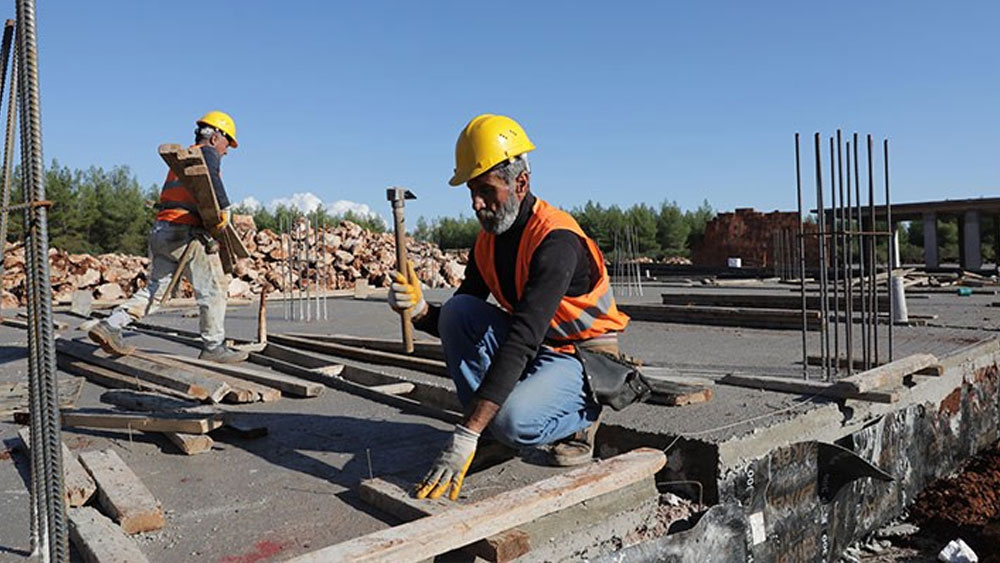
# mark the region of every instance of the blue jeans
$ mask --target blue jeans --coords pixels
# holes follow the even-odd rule
[[[585,396],[582,364],[573,356],[541,348],[538,353],[527,365],[519,380],[491,423],[489,428],[494,438],[511,447],[532,446],[554,442],[586,428],[597,419],[601,407]],[[476,297],[457,294],[443,304],[440,314],[438,327],[449,372],[455,383],[460,403],[467,406],[473,399],[497,351],[506,338],[511,322],[511,316],[503,310]]]

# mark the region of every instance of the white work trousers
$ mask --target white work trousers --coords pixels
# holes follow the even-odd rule
[[[149,238],[149,252],[151,260],[147,286],[135,292],[131,298],[115,309],[107,320],[114,328],[120,329],[137,320],[158,310],[162,297],[170,283],[182,254],[187,246],[195,237],[193,226],[161,221],[156,221]],[[200,334],[205,349],[211,349],[223,344],[225,339],[224,324],[227,302],[220,259],[217,254],[210,255],[206,253],[204,243],[195,242],[188,265],[184,273],[192,283],[200,315]]]

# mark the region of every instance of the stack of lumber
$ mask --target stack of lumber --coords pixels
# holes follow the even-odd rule
[[[113,449],[73,452],[62,443],[63,474],[71,541],[84,560],[101,562],[122,561],[141,563],[148,560],[129,535],[162,529],[165,525],[164,511],[161,504],[140,479]],[[32,444],[28,427],[18,431],[24,455],[29,455]]]
[[[267,229],[258,231],[251,216],[234,216],[231,227],[249,253],[249,257],[235,260],[228,288],[230,298],[247,298],[265,288],[270,292],[280,292],[293,287],[316,289],[316,274],[319,267],[321,290],[352,289],[359,280],[373,287],[388,287],[395,264],[394,240],[392,233],[375,233],[349,221],[317,229],[301,223],[289,233],[279,234]],[[54,303],[70,303],[75,290],[89,290],[98,303],[117,302],[147,284],[148,258],[115,254],[98,255],[72,254],[53,248],[50,263]],[[456,287],[464,275],[466,255],[444,252],[433,243],[415,241],[411,237],[407,243],[409,257],[414,263],[417,275],[427,287]],[[12,308],[25,305],[24,249],[22,243],[8,244],[4,253],[3,308]],[[290,287],[286,258],[290,241],[302,245],[307,239],[312,251],[300,268],[293,268]],[[177,296],[193,297],[193,288],[185,278],[178,287]]]

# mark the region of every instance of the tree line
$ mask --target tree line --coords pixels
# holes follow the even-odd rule
[[[592,201],[568,210],[585,232],[595,240],[605,254],[625,245],[626,229],[630,229],[629,237],[639,254],[657,259],[669,256],[689,256],[693,244],[703,236],[706,224],[715,216],[715,212],[706,199],[697,209],[684,211],[674,202],[662,202],[658,208],[642,203],[626,208],[613,205],[607,207]],[[430,220],[420,216],[412,235],[419,240],[433,242],[446,249],[460,249],[471,248],[480,229],[477,218],[461,215],[457,218],[441,217]]]

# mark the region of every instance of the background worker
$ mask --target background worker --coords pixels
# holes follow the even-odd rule
[[[481,229],[465,271],[465,277],[456,294],[441,306],[427,305],[411,263],[406,277],[398,274],[389,294],[390,307],[398,311],[410,309],[415,327],[441,337],[447,365],[466,413],[449,443],[417,489],[417,497],[438,498],[450,489],[450,499],[456,499],[482,433],[488,428],[494,439],[513,447],[547,445],[551,464],[567,466],[590,461],[601,407],[585,392],[583,368],[571,349],[574,343],[617,353],[617,334],[628,324],[628,317],[617,310],[601,252],[570,215],[534,196],[530,190],[530,170],[526,153],[535,148],[520,125],[508,117],[485,114],[472,119],[457,139],[455,172],[449,183],[454,187],[466,183]],[[502,307],[486,302],[491,294]]]
[[[124,342],[121,329],[132,322],[156,311],[163,295],[172,280],[179,260],[189,242],[195,241],[186,272],[192,284],[200,314],[200,331],[203,347],[200,358],[223,363],[239,362],[247,358],[247,353],[225,347],[224,323],[226,310],[226,288],[222,287],[221,264],[217,255],[206,252],[206,245],[215,243],[201,220],[194,194],[170,170],[162,189],[155,223],[149,238],[151,265],[147,276],[148,284],[88,331],[89,337],[110,353],[126,355],[135,349]],[[214,231],[225,227],[230,215],[228,208],[230,204],[220,174],[221,158],[226,155],[230,147],[237,148],[235,123],[229,115],[220,111],[210,111],[196,122],[194,146],[200,147],[223,217],[222,224],[207,226]]]

